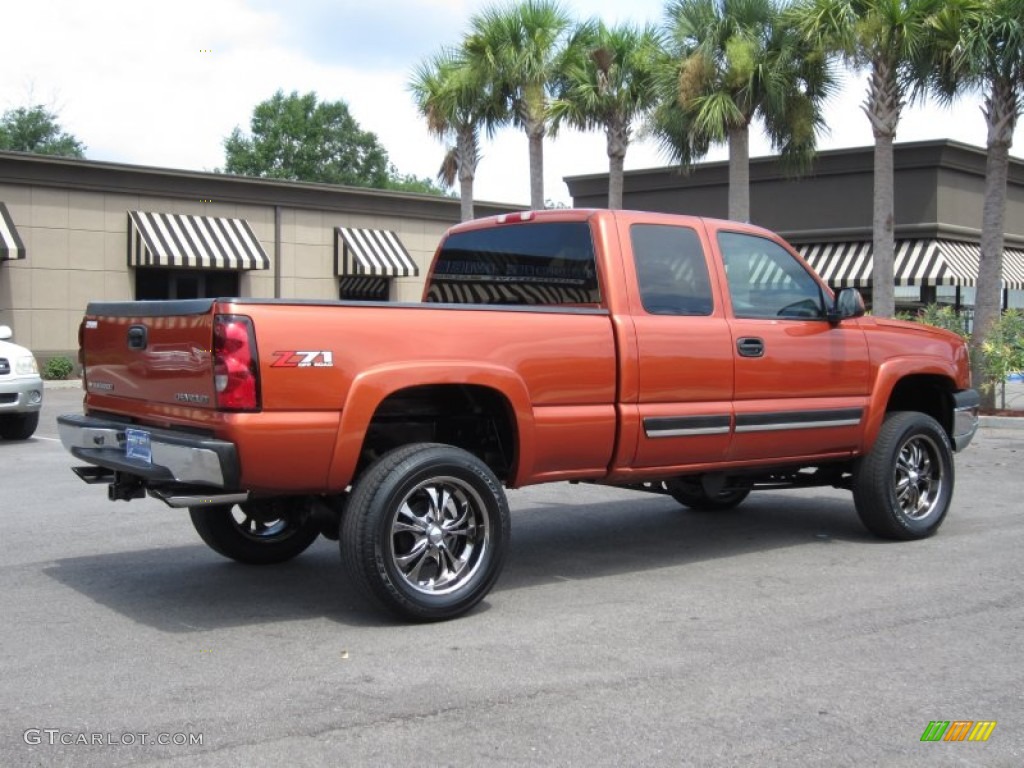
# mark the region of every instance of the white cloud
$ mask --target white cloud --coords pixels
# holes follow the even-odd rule
[[[4,28],[18,31],[5,39],[5,65],[0,71],[0,109],[42,102],[58,110],[63,127],[85,143],[89,158],[168,167],[208,170],[223,164],[223,140],[237,124],[246,130],[253,107],[279,89],[317,92],[322,100],[344,99],[363,128],[376,133],[400,171],[433,178],[444,148],[428,135],[407,91],[408,75],[421,58],[445,44],[456,43],[472,14],[488,4],[483,0],[407,0],[375,6],[319,0],[298,0],[286,6],[265,0],[186,0],[164,5],[113,0],[85,3],[68,0],[37,0],[32,3],[4,3]],[[479,199],[520,203],[529,200],[527,149],[524,135],[511,127],[484,144],[476,191]],[[548,198],[569,202],[562,176],[606,172],[607,166],[603,134],[567,132],[545,146],[545,189]],[[949,111],[933,106],[908,106],[900,128],[899,141],[947,137],[982,145],[985,132],[976,97]],[[874,139],[858,104],[863,100],[864,78],[850,78],[827,112],[831,131],[822,148],[870,145]],[[640,0],[627,6],[611,0],[577,1],[570,5],[579,16],[600,15],[611,21],[661,21],[663,2]],[[666,162],[653,143],[635,143],[627,157],[627,168],[657,167]],[[770,153],[762,136],[753,136],[752,155]],[[1016,133],[1018,149],[1024,141],[1023,126]],[[724,159],[724,150],[716,149],[710,158]],[[366,56],[369,47],[379,47],[378,55]]]

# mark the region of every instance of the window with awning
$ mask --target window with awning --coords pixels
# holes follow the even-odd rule
[[[0,260],[11,260],[24,259],[26,255],[26,250],[6,206],[0,201]]]
[[[343,277],[370,276],[379,278],[414,277],[419,276],[419,269],[398,237],[394,232],[387,230],[336,227],[335,256],[336,275]]]
[[[248,223],[242,219],[137,211],[129,211],[129,267],[176,267],[198,269],[255,270],[269,268],[269,259]]]
[[[896,241],[894,269],[895,286],[944,286],[975,287],[981,258],[979,244],[939,239],[910,239]],[[807,244],[797,246],[798,251],[815,271],[830,285],[837,287],[870,287],[872,280],[872,243],[868,241]],[[1006,248],[1003,257],[1002,287],[1012,290],[1024,290],[1024,250]]]
[[[345,300],[370,301],[385,301],[389,298],[391,278],[418,276],[420,270],[396,234],[389,230],[336,227],[335,232],[335,273],[339,279],[339,298]]]

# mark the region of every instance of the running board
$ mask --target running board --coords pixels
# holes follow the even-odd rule
[[[228,493],[185,493],[156,489],[149,489],[149,494],[173,508],[194,507],[240,504],[250,499],[247,491]]]

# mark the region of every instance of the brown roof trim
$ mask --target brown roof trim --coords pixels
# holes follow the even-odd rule
[[[204,199],[238,204],[275,205],[325,211],[394,216],[457,224],[460,216],[460,201],[456,198],[317,183],[274,180],[215,173],[132,165],[119,163],[48,156],[20,152],[0,151],[0,182],[86,191],[149,195],[195,200]],[[528,207],[488,202],[475,202],[475,213],[481,217],[523,210]]]

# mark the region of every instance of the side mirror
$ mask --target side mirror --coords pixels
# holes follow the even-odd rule
[[[0,340],[6,340],[12,337],[13,335],[12,329],[6,325],[0,325]]]
[[[860,317],[865,314],[865,306],[862,296],[856,288],[842,288],[836,296],[833,305],[828,312],[828,319],[830,323],[837,324],[845,319]]]

